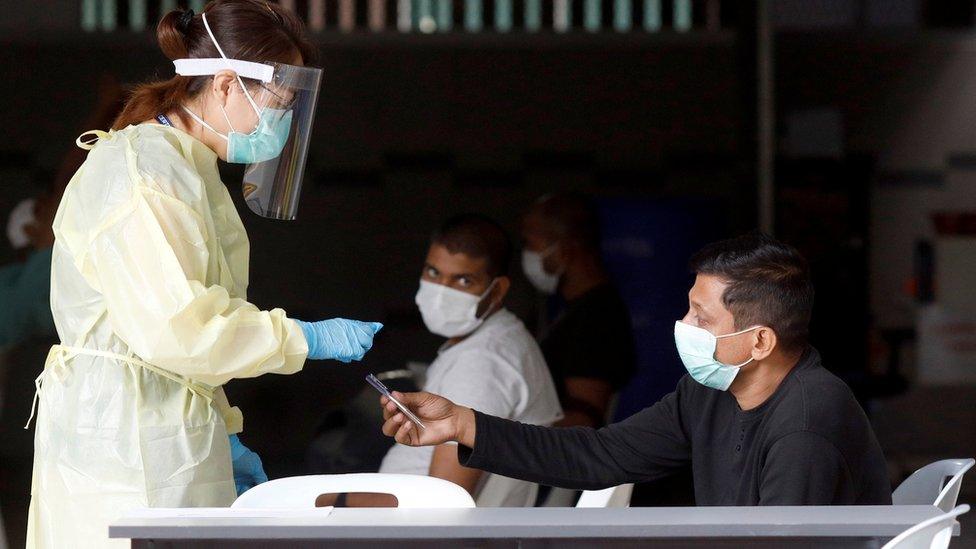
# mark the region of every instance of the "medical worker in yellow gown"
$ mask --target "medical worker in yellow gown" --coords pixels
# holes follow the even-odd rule
[[[298,372],[307,359],[359,360],[368,351],[379,324],[337,319],[306,323],[289,318],[282,309],[261,310],[247,301],[249,243],[242,222],[217,171],[217,159],[245,164],[244,195],[249,208],[261,216],[294,219],[322,71],[305,65],[314,53],[297,18],[273,3],[254,0],[216,0],[200,14],[177,10],[163,17],[157,32],[162,51],[174,62],[177,77],[137,88],[111,132],[88,132],[78,141],[91,152],[68,186],[54,221],[55,243],[52,262],[51,307],[61,343],[52,349],[38,382],[34,471],[27,546],[63,548],[127,546],[126,540],[109,541],[108,523],[130,509],[141,507],[229,506],[241,490],[266,479],[258,457],[239,442],[243,415],[229,404],[221,387],[231,379]]]

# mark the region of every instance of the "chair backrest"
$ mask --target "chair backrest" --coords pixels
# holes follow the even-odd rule
[[[538,484],[489,473],[484,473],[474,496],[477,507],[530,507],[534,506],[538,493],[539,488]]]
[[[576,507],[580,508],[593,507],[629,507],[631,497],[633,490],[633,484],[624,484],[618,486],[602,490],[584,491],[578,501]]]
[[[323,494],[356,493],[370,493],[391,494],[396,497],[400,508],[474,508],[475,504],[469,493],[458,485],[439,478],[418,475],[367,473],[299,476],[278,479],[257,485],[240,496],[231,506],[237,508],[301,508],[314,507],[316,498]]]
[[[955,507],[964,474],[973,466],[976,460],[970,459],[950,459],[938,461],[925,466],[915,472],[899,485],[892,495],[893,505],[934,505],[938,507],[944,512],[948,512]]]
[[[884,545],[882,549],[944,549],[948,547],[951,540],[952,532],[956,517],[969,511],[969,505],[961,505],[952,511],[922,522],[912,527],[900,534]]]
[[[5,527],[1,515],[0,518],[0,549],[8,549],[8,544],[7,544]]]

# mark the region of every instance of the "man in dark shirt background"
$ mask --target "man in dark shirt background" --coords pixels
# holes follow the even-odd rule
[[[458,441],[461,464],[507,476],[566,488],[593,489],[665,477],[690,464],[693,472],[696,500],[699,505],[891,504],[891,495],[885,460],[869,422],[847,386],[822,366],[819,355],[806,341],[814,293],[805,260],[793,249],[763,235],[750,235],[708,245],[691,260],[697,278],[689,294],[689,313],[675,325],[676,346],[688,372],[671,395],[623,421],[600,429],[582,427],[549,428],[526,425],[484,415],[429,393],[395,394],[427,424],[420,431],[384,398],[384,432],[403,444],[426,445]]]
[[[636,368],[636,356],[629,311],[611,281],[601,258],[599,220],[593,204],[583,196],[565,193],[544,196],[535,203],[524,216],[522,226],[523,250],[523,269],[528,279],[537,290],[546,295],[559,294],[566,306],[541,333],[540,345],[555,382],[565,416],[558,426],[600,426],[605,424],[612,398],[632,377]]]

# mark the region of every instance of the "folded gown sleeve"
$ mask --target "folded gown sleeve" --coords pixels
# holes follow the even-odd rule
[[[219,264],[211,259],[207,244],[212,239],[201,216],[186,204],[149,186],[138,186],[133,189],[131,198],[107,215],[99,228],[92,232],[80,269],[91,285],[101,292],[106,302],[108,318],[116,334],[142,359],[156,366],[207,384],[222,385],[231,379],[254,377],[267,373],[289,374],[301,370],[307,354],[307,345],[300,327],[280,309],[264,311],[244,299],[232,297],[225,287],[206,283],[208,270]]]

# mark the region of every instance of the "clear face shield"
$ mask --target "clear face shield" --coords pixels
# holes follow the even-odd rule
[[[278,153],[268,159],[256,154],[245,166],[243,185],[243,194],[248,207],[255,213],[264,217],[282,220],[292,220],[296,217],[322,74],[321,69],[274,64],[275,70],[271,81],[260,85],[254,99],[258,105],[264,105],[256,131],[268,136],[273,146],[268,147],[265,156]]]
[[[322,75],[322,69],[277,63],[258,63],[227,58],[211,33],[211,37],[222,57],[211,59],[182,59],[174,61],[176,73],[185,76],[213,75],[224,70],[234,71],[249,102],[257,115],[258,122],[252,131],[245,133],[234,128],[228,117],[227,122],[232,130],[226,135],[218,132],[194,113],[184,107],[185,111],[197,121],[227,140],[227,162],[245,164],[243,195],[248,206],[254,213],[271,219],[292,220],[296,217]],[[209,33],[210,28],[203,13],[203,22]]]

